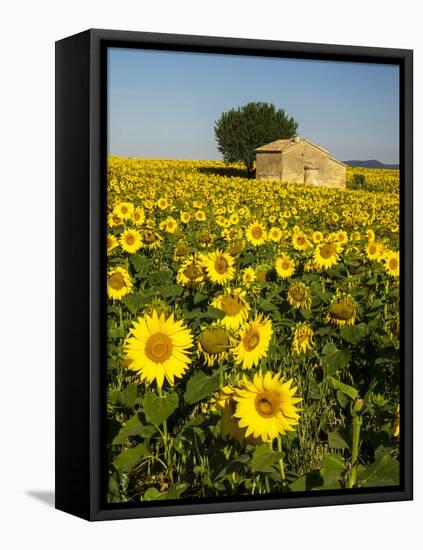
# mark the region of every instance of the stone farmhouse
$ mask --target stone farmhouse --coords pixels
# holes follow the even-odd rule
[[[272,179],[290,183],[297,183],[345,189],[346,185],[346,165],[332,157],[329,151],[310,141],[296,136],[290,139],[281,139],[262,146],[255,150],[256,156],[256,179]]]

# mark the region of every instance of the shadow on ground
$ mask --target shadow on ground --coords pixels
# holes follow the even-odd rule
[[[247,170],[241,168],[227,167],[200,167],[197,169],[200,173],[231,177],[248,178]]]
[[[55,492],[53,491],[44,491],[28,490],[30,491],[26,491],[26,494],[31,497],[37,500],[50,507],[54,507],[55,503]]]

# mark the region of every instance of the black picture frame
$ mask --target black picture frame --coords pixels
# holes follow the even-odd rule
[[[89,520],[101,520],[331,505],[410,500],[412,496],[413,405],[412,399],[412,205],[413,153],[413,54],[411,50],[240,39],[91,29],[56,42],[56,371],[56,508]],[[248,498],[203,500],[199,502],[179,501],[148,502],[137,505],[107,505],[104,500],[105,466],[104,451],[105,369],[105,289],[106,257],[103,245],[105,239],[107,130],[106,91],[106,51],[108,47],[143,48],[147,49],[309,59],[398,64],[400,71],[400,218],[401,278],[401,484],[397,487],[308,492]]]

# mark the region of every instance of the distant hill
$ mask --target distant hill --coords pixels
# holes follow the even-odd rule
[[[347,165],[351,167],[373,168],[399,170],[399,164],[384,164],[377,160],[350,160],[348,161],[342,161]]]

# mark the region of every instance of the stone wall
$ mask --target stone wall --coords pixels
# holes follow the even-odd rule
[[[281,152],[261,152],[256,154],[256,178],[261,179],[281,179]]]
[[[256,156],[256,177],[259,179],[279,179],[284,182],[343,188],[346,188],[346,167],[329,157],[327,153],[307,143],[300,143],[300,144],[282,153],[268,152],[259,152]]]

